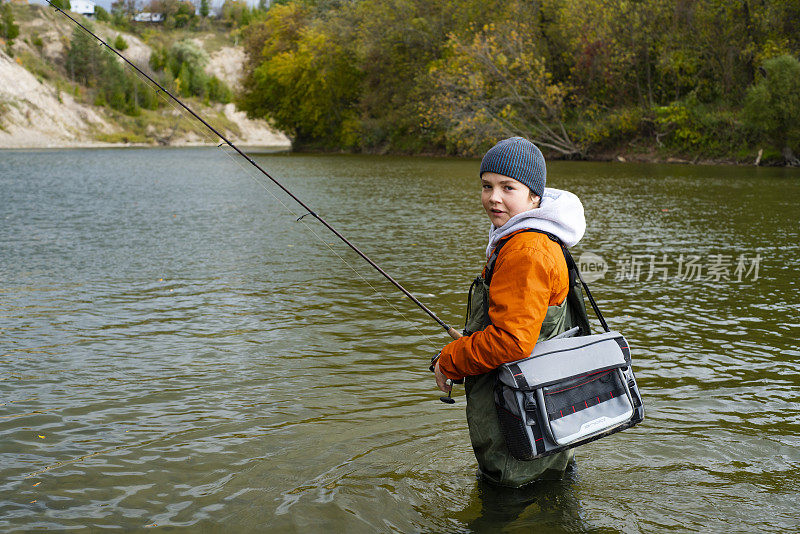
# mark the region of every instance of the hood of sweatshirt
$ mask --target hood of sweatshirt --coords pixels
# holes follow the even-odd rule
[[[585,233],[586,225],[583,206],[579,198],[574,194],[568,191],[551,188],[545,188],[540,203],[540,207],[518,214],[511,218],[500,228],[491,225],[490,239],[486,251],[487,258],[489,258],[498,241],[511,233],[524,229],[535,229],[551,233],[558,237],[569,248],[578,243]]]

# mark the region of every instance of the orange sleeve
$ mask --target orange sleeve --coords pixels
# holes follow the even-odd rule
[[[509,242],[503,249],[497,259],[490,287],[490,301],[489,314],[492,324],[483,330],[453,341],[443,348],[439,361],[440,369],[448,378],[459,379],[465,376],[484,374],[504,363],[518,360],[529,356],[537,340],[548,306],[562,302],[567,293],[568,279],[565,265],[559,269],[556,265],[550,251],[532,246],[521,239],[519,243]],[[559,254],[561,249],[556,245]]]

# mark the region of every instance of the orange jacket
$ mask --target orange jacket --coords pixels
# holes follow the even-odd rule
[[[451,342],[442,349],[439,364],[441,371],[450,379],[460,379],[466,376],[483,374],[505,363],[529,357],[537,340],[548,306],[562,304],[568,293],[569,278],[565,260],[560,246],[545,235],[537,232],[516,232],[502,248],[496,260],[489,293],[489,315],[492,324],[483,330]]]

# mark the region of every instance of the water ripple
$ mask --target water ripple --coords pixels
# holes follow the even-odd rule
[[[800,463],[800,399],[797,391],[800,325],[794,259],[800,249],[796,214],[800,185],[780,170],[553,163],[547,180],[582,196],[589,221],[587,236],[575,251],[591,250],[609,261],[610,273],[590,285],[611,325],[628,336],[648,411],[644,424],[578,449],[565,479],[510,493],[478,483],[464,418],[463,388],[455,389],[456,407],[440,404],[426,362],[448,340],[441,330],[340,243],[315,238],[214,150],[92,151],[5,152],[0,160],[0,187],[4,200],[0,245],[0,528],[10,531],[161,527],[191,531],[495,532],[499,530],[565,532],[792,531],[800,521],[796,508]],[[465,291],[480,266],[487,226],[477,204],[473,161],[309,155],[264,157],[270,168],[450,324],[463,322]],[[679,255],[762,257],[760,279],[678,279],[674,271]],[[668,255],[671,276],[618,277],[623,260]],[[127,170],[108,180],[109,157]],[[330,252],[327,243],[358,271],[357,275]],[[759,198],[761,210],[751,210],[751,198]],[[447,232],[430,232],[431,220]]]

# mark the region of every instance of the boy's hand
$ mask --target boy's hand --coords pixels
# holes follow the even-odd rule
[[[434,368],[434,372],[437,385],[440,390],[447,393],[451,391],[452,385],[448,383],[448,379],[441,371],[439,367],[439,362],[437,361]]]

